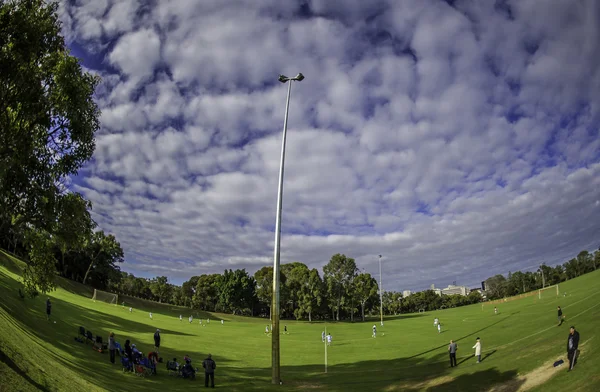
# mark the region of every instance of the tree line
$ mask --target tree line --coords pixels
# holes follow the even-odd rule
[[[560,265],[553,267],[543,264],[534,272],[509,272],[507,278],[499,274],[485,280],[486,292],[487,299],[498,299],[512,296],[554,285],[596,270],[600,265],[600,249],[592,253],[586,250],[581,251],[577,256]]]
[[[0,246],[20,256],[27,263],[22,275],[25,291],[32,295],[54,289],[56,274],[100,287],[106,286],[109,280],[119,275],[118,263],[123,262],[123,251],[115,237],[98,230],[90,215],[91,203],[78,194],[68,191],[68,181],[91,158],[95,149],[95,135],[99,128],[100,112],[92,96],[100,78],[83,70],[78,59],[70,54],[60,33],[61,27],[57,14],[58,4],[39,0],[14,0],[0,3],[0,114]]]

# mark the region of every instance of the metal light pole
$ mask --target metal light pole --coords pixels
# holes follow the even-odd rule
[[[383,311],[382,292],[383,292],[382,285],[382,280],[381,263],[381,259],[382,255],[379,255],[379,263],[380,283],[379,287],[380,293],[380,315],[381,321],[380,319],[381,325],[382,327],[383,325]]]
[[[278,80],[283,83],[289,83],[288,88],[283,130],[279,177],[277,207],[275,234],[274,256],[273,279],[273,290],[271,311],[272,315],[272,384],[280,384],[280,339],[279,328],[280,306],[280,252],[281,224],[283,185],[285,153],[287,130],[287,123],[292,81],[301,81],[305,78],[300,72],[296,77],[290,78],[280,74]]]

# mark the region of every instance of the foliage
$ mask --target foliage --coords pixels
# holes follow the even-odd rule
[[[26,292],[33,296],[38,291],[45,293],[54,289],[55,285],[55,259],[52,250],[52,240],[47,232],[33,229],[26,230],[26,242],[30,248],[29,253],[29,259],[23,272],[23,281]]]

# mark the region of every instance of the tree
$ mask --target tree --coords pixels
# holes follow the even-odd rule
[[[48,4],[43,0],[14,0],[0,3],[0,98],[0,215],[19,214],[25,217],[25,221],[43,230],[53,221],[52,212],[61,181],[68,176],[76,173],[83,164],[90,159],[95,148],[94,134],[99,128],[99,110],[93,99],[94,90],[98,83],[98,77],[83,71],[77,59],[70,55],[60,34],[61,28],[57,15],[57,3]]]
[[[199,276],[192,276],[189,280],[184,282],[181,287],[181,294],[180,298],[183,306],[188,306],[192,307],[193,298],[196,290],[197,283],[199,279]]]
[[[354,259],[349,258],[342,254],[335,254],[330,260],[328,264],[323,267],[324,275],[324,280],[326,284],[328,296],[331,302],[330,305],[332,312],[335,312],[335,318],[338,322],[340,310],[344,302],[344,298],[348,290],[351,281],[358,271]]]
[[[52,249],[53,244],[50,236],[47,232],[42,230],[28,229],[26,233],[26,243],[29,248],[29,259],[23,272],[23,282],[25,287],[25,291],[32,296],[38,291],[45,293],[55,288],[55,258]]]
[[[487,298],[491,299],[496,299],[505,297],[506,278],[502,275],[499,274],[489,278],[485,282]]]
[[[312,322],[312,313],[322,304],[324,290],[323,286],[323,282],[320,277],[317,269],[311,269],[307,278],[302,285],[298,303],[298,307],[296,310],[296,318],[302,318],[303,314],[307,314],[308,316],[309,322]]]
[[[164,276],[153,278],[150,284],[150,289],[153,295],[157,298],[159,303],[166,299],[170,297],[171,292],[170,294],[171,288],[168,283],[168,279]]]
[[[376,300],[378,293],[378,285],[376,279],[372,277],[369,273],[362,273],[358,274],[354,280],[354,289],[358,300],[361,306],[361,311],[362,321],[365,322],[365,304],[369,301]]]
[[[94,134],[99,128],[99,110],[93,99],[94,90],[98,83],[99,78],[83,71],[77,59],[70,55],[60,34],[61,28],[57,13],[57,4],[39,0],[0,1],[0,112],[0,219],[5,222],[18,217],[15,227],[28,227],[27,247],[30,257],[24,279],[26,287],[43,291],[53,289],[54,270],[49,267],[54,257],[51,253],[51,245],[54,239],[53,227],[57,219],[56,212],[57,204],[64,189],[63,181],[69,176],[75,174],[84,163],[90,159],[95,148]]]
[[[194,306],[200,309],[208,311],[215,311],[218,299],[218,291],[217,284],[220,278],[220,274],[213,274],[209,275],[203,274],[198,279],[193,299]]]
[[[230,270],[225,270],[216,283],[219,298],[218,303],[222,311],[230,311],[234,314],[239,311],[242,312],[249,309],[251,314],[254,303],[256,286],[256,282],[253,277],[249,276],[245,269],[239,269],[234,271]]]
[[[92,234],[91,238],[87,242],[86,247],[89,252],[90,260],[89,266],[83,278],[82,283],[85,284],[88,276],[94,264],[101,260],[103,260],[112,265],[116,262],[122,262],[123,258],[123,251],[119,243],[113,235],[105,235],[104,231],[99,231]]]
[[[92,231],[96,225],[92,219],[88,210],[91,208],[91,203],[83,198],[79,193],[68,193],[61,196],[57,204],[56,224],[55,235],[55,241],[61,253],[61,267],[60,272],[64,275],[66,275],[67,264],[65,262],[65,256],[70,250],[81,249],[84,245],[86,240],[92,236]]]

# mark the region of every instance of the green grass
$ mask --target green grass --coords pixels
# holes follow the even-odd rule
[[[74,340],[80,325],[105,337],[112,330],[121,344],[129,338],[145,353],[153,347],[153,332],[160,327],[162,336],[161,355],[164,359],[190,355],[197,367],[210,351],[217,363],[216,382],[218,388],[242,391],[262,390],[393,391],[433,390],[438,391],[474,391],[491,390],[514,391],[527,387],[539,391],[600,390],[600,338],[596,338],[596,324],[600,317],[600,271],[561,284],[560,291],[569,293],[566,299],[549,294],[540,300],[530,297],[500,304],[498,316],[493,314],[493,306],[477,305],[422,314],[411,314],[387,318],[376,339],[370,338],[373,321],[362,323],[314,323],[285,321],[291,334],[281,336],[283,386],[271,386],[270,381],[270,338],[263,334],[268,320],[217,314],[200,314],[201,318],[211,317],[209,326],[199,327],[197,317],[191,325],[186,321],[191,310],[134,299],[125,299],[127,306],[133,305],[135,311],[131,315],[127,308],[91,301],[92,290],[77,283],[59,279],[60,288],[49,295],[53,303],[52,322],[45,321],[45,296],[22,300],[18,295],[21,263],[0,251],[0,391],[24,391],[35,390],[60,391],[132,390],[141,388],[146,391],[187,390],[192,386],[201,387],[204,380],[193,381],[169,377],[161,363],[158,376],[142,379],[123,372],[119,364],[111,365],[107,354],[101,354]],[[581,334],[581,358],[574,372],[567,373],[564,365],[555,372],[551,363],[560,358],[566,359],[565,351],[568,326],[574,323]],[[449,369],[446,347],[451,338],[459,342],[458,368]],[[328,372],[324,374],[324,347],[320,339],[325,325],[333,337],[333,344],[328,350]],[[484,362],[476,365],[471,347],[478,335],[482,340]],[[556,326],[556,305],[562,306],[568,320],[560,327]],[[437,315],[443,326],[443,333],[438,334],[431,323]],[[154,320],[149,320],[148,311],[153,311]],[[183,314],[184,322],[179,322],[178,315]]]

